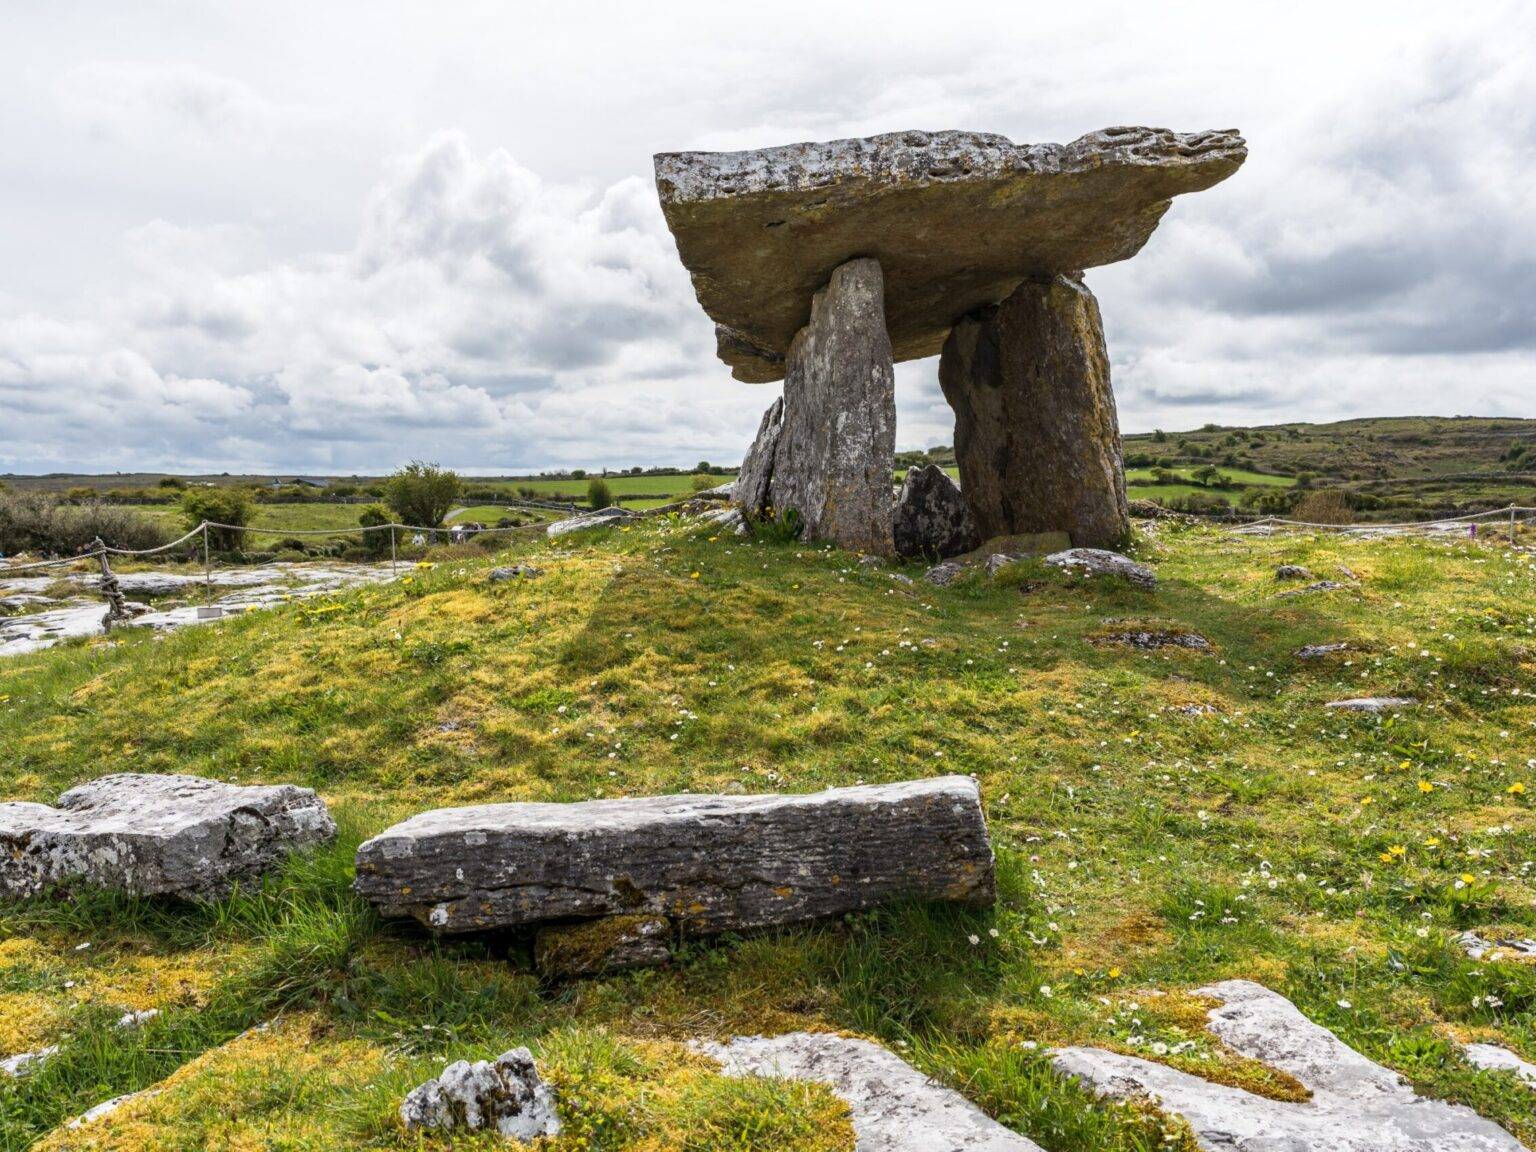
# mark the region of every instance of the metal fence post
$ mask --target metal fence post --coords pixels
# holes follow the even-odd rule
[[[391,564],[391,570],[393,576],[397,573],[397,560],[396,531],[395,526],[391,523],[390,528]]]
[[[212,589],[211,584],[211,564],[208,522],[204,521],[203,526],[203,556],[205,568],[205,598],[211,600]]]

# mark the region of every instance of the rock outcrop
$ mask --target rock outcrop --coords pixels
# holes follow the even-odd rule
[[[409,916],[442,933],[460,933],[557,921],[640,915],[663,916],[685,937],[801,922],[856,911],[895,899],[949,900],[987,906],[994,898],[993,859],[976,783],[967,777],[952,776],[904,783],[835,789],[805,795],[723,796],[682,795],[563,804],[513,803],[436,810],[419,814],[364,843],[358,850],[355,888],[388,916]]]
[[[289,852],[331,842],[336,828],[323,802],[311,790],[290,785],[238,786],[186,775],[115,774],[66,791],[55,806],[23,802],[0,803],[0,894],[29,897],[51,888],[84,886],[125,890],[136,894],[210,898],[225,894],[235,882],[258,879]]]
[[[1401,697],[1363,697],[1327,702],[1324,706],[1327,710],[1352,712],[1375,713],[1390,712],[1412,707],[1418,702],[1414,699]]]
[[[586,512],[548,524],[545,534],[550,537],[559,537],[576,532],[612,526],[616,524],[636,522],[641,518],[638,513],[614,505],[608,507]]]
[[[1103,1095],[1122,1099],[1145,1096],[1190,1123],[1203,1149],[1221,1152],[1525,1152],[1522,1145],[1501,1128],[1466,1107],[1419,1096],[1395,1072],[1374,1063],[1307,1018],[1285,998],[1257,984],[1235,979],[1198,991],[1221,1002],[1209,1015],[1211,1031],[1235,1051],[1290,1074],[1312,1092],[1305,1103],[1275,1101],[1141,1058],[1090,1048],[1064,1048],[1051,1053],[1056,1067]]]
[[[896,500],[893,522],[894,545],[897,554],[904,557],[923,557],[941,560],[978,548],[982,540],[969,514],[959,487],[938,465],[929,464],[919,468],[909,468]]]
[[[661,206],[703,309],[716,323],[719,355],[742,381],[767,382],[783,377],[791,343],[810,315],[812,300],[836,267],[856,257],[874,256],[885,269],[886,322],[896,361],[935,355],[958,317],[1006,298],[1025,277],[1039,279],[1127,259],[1141,249],[1176,195],[1203,190],[1232,175],[1246,158],[1246,143],[1232,130],[1182,134],[1156,128],[1116,127],[1089,134],[1069,144],[1016,144],[1002,136],[965,131],[912,131],[731,153],[675,152],[654,157]]]
[[[1152,569],[1119,553],[1102,549],[1084,548],[1072,548],[1065,551],[1049,554],[1043,563],[1074,573],[1092,577],[1113,576],[1123,578],[1141,587],[1152,588],[1156,583],[1156,576]]]
[[[1097,302],[1078,276],[1059,275],[1046,282],[1024,281],[1005,301],[959,320],[945,344],[938,369],[941,387],[956,416],[955,449],[965,501],[982,537],[1065,530],[1076,547],[1118,548],[1128,536],[1129,520],[1117,417]]]
[[[998,1123],[956,1092],[931,1079],[889,1051],[870,1041],[822,1033],[795,1033],[773,1037],[741,1037],[724,1044],[704,1043],[696,1047],[717,1061],[728,1075],[773,1077],[824,1083],[849,1106],[859,1152],[1041,1152],[1037,1144]]]
[[[1483,1070],[1512,1073],[1528,1087],[1536,1089],[1536,1065],[1505,1048],[1495,1045],[1483,1043],[1474,1043],[1463,1046],[1463,1055],[1472,1066]]]
[[[825,289],[815,295],[809,322],[795,337],[788,350],[783,399],[783,416],[775,447],[768,501],[777,514],[798,513],[806,538],[830,541],[846,549],[885,556],[893,552],[891,482],[894,465],[895,423],[894,382],[889,340],[884,326],[881,266],[874,260],[857,259],[835,269]]]
[[[440,1130],[493,1131],[505,1139],[530,1143],[541,1137],[558,1135],[562,1128],[553,1094],[540,1077],[529,1049],[520,1047],[504,1053],[494,1061],[457,1061],[447,1066],[438,1078],[427,1081],[410,1092],[399,1109],[405,1128],[413,1130]]]

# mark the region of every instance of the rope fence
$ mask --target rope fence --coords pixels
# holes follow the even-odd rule
[[[1470,529],[1482,523],[1507,520],[1512,539],[1518,522],[1522,522],[1536,511],[1536,507],[1510,505],[1499,509],[1431,520],[1394,523],[1366,523],[1335,524],[1301,521],[1278,517],[1265,517],[1227,529],[1232,533],[1242,535],[1277,529],[1297,529],[1309,531],[1326,531],[1349,535],[1366,535],[1387,532],[1441,532],[1464,526]]]
[[[391,522],[386,524],[326,529],[263,528],[210,521],[203,521],[177,539],[165,544],[145,549],[126,549],[111,547],[98,537],[74,555],[0,567],[0,580],[20,573],[74,565],[109,556],[146,557],[168,553],[200,537],[205,570],[211,573],[210,532],[214,530],[284,537],[345,537],[390,532],[392,563],[398,563],[398,544],[400,533],[419,536],[435,542],[440,535],[451,539],[527,531],[528,525],[497,527],[440,526],[430,527]]]

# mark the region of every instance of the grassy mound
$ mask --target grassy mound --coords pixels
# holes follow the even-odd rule
[[[41,800],[108,770],[181,771],[243,782],[296,782],[320,789],[344,828],[341,844],[219,904],[198,908],[104,896],[0,907],[0,1054],[58,1043],[57,1056],[24,1079],[0,1081],[0,1148],[415,1148],[394,1117],[401,1096],[449,1060],[529,1044],[558,1086],[572,1127],[551,1149],[702,1150],[852,1147],[840,1106],[818,1088],[723,1080],[681,1047],[688,1038],[828,1027],[876,1037],[1050,1150],[1176,1148],[1188,1138],[1156,1113],[1097,1104],[1053,1074],[1041,1053],[1053,1043],[1091,1043],[1150,1056],[1282,1099],[1298,1090],[1287,1078],[1226,1051],[1201,1028],[1204,1006],[1188,991],[1219,977],[1256,978],[1427,1093],[1467,1103],[1529,1140],[1536,1138],[1536,1093],[1460,1060],[1457,1041],[1485,1037],[1536,1057],[1536,966],[1471,962],[1453,941],[1467,927],[1536,932],[1532,803],[1536,783],[1536,562],[1478,541],[1250,539],[1161,525],[1136,550],[1160,572],[1156,591],[1070,576],[1031,561],[941,591],[820,547],[737,540],[673,520],[414,571],[409,579],[166,636],[123,634],[0,664],[0,796]],[[508,799],[571,800],[692,790],[805,790],[953,772],[979,777],[999,857],[1000,902],[985,915],[923,905],[693,947],[671,968],[564,986],[538,982],[519,938],[435,942],[409,925],[382,924],[348,889],[358,840],[424,807]],[[1129,619],[1206,637],[1209,650],[1094,643]],[[1418,707],[1392,716],[1327,713],[1325,701],[1364,694],[1415,697]],[[1300,563],[1345,588],[1280,598],[1279,563]],[[104,1098],[159,1088],[78,1131],[58,1127]],[[490,585],[486,568],[519,557],[544,569],[541,578]],[[119,1015],[155,1006],[161,1014],[137,1028],[116,1028]],[[1318,661],[1294,656],[1303,644],[1349,643]]]

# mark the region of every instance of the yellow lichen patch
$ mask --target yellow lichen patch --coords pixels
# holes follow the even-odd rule
[[[51,998],[38,992],[18,992],[14,993],[0,993],[0,1058],[33,1050],[53,1039],[60,1025],[62,1014],[58,1004]]]
[[[108,1005],[131,1011],[201,1004],[225,976],[245,963],[254,950],[250,946],[226,945],[214,950],[198,950],[163,954],[104,950],[95,956],[89,966],[78,973],[76,985],[70,992],[77,1001]]]
[[[264,1030],[253,1030],[189,1062],[151,1090],[139,1094],[109,1115],[75,1130],[60,1127],[36,1146],[40,1152],[144,1152],[149,1149],[198,1149],[210,1152],[251,1152],[270,1148],[317,1149],[351,1146],[342,1116],[330,1106],[340,1092],[363,1085],[386,1065],[387,1053],[368,1043],[332,1035],[320,1017],[302,1016],[280,1020]]]
[[[793,1148],[798,1152],[853,1152],[854,1137],[846,1106],[820,1084],[751,1077],[725,1078],[713,1062],[678,1043],[614,1039],[599,1031],[552,1036],[544,1042],[541,1062],[558,1095],[567,1131],[548,1145],[550,1152],[578,1152],[597,1147],[622,1149],[626,1152],[682,1152],[686,1149],[725,1148],[756,1152]]]

